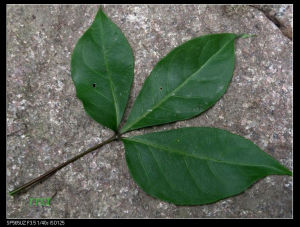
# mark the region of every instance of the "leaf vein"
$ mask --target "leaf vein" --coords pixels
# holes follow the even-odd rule
[[[167,178],[162,170],[160,165],[159,164],[157,160],[153,154],[152,149],[148,147],[147,148],[150,152],[150,153],[153,158],[153,159],[157,165],[159,170],[160,171],[162,176],[164,177],[165,181],[170,187],[171,188],[174,190],[175,190],[173,186],[171,185],[167,179]]]
[[[228,42],[221,48],[208,59],[201,67],[185,79],[180,85],[170,92],[162,99],[152,108],[153,110],[157,108],[166,101],[167,101],[169,97],[171,97],[173,93],[175,93],[183,87],[190,79],[201,71],[208,63],[212,59],[228,45],[232,40],[231,40]],[[124,128],[123,129],[124,132],[131,127],[144,118],[149,114],[149,112],[145,112],[142,116],[138,117],[134,122],[128,125]]]
[[[114,88],[113,83],[111,76],[111,73],[109,69],[107,61],[105,48],[104,43],[103,27],[102,20],[100,20],[100,33],[102,41],[102,47],[104,59],[106,69],[109,75],[110,86],[112,94],[114,100],[114,104],[116,116],[116,128],[118,125],[119,120],[118,111],[117,100],[116,100]]]
[[[252,164],[252,165],[245,163],[241,163],[231,162],[223,160],[212,159],[212,158],[200,156],[195,154],[187,153],[181,152],[183,151],[175,150],[176,149],[171,150],[167,148],[160,145],[147,142],[144,140],[134,138],[130,138],[126,137],[128,138],[123,138],[131,141],[139,143],[155,148],[172,153],[175,153],[182,156],[186,156],[202,160],[209,161],[226,164],[231,165],[245,166],[256,167],[260,167],[272,169],[277,171],[277,169],[270,166],[258,165],[256,165]]]
[[[149,181],[150,181],[150,178],[148,172],[146,170],[146,168],[145,168],[141,159],[141,154],[140,150],[136,148],[136,145],[134,145],[135,148],[138,152],[138,159],[141,164],[142,167]]]
[[[184,158],[185,167],[186,165],[187,172],[191,179],[194,184],[199,191],[202,192],[207,193],[203,191],[198,184],[193,176],[189,170],[189,168],[186,160],[184,156],[183,160]]]

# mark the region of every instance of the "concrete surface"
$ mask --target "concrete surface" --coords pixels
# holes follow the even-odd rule
[[[180,207],[160,201],[149,196],[138,187],[129,174],[124,155],[124,148],[122,142],[114,142],[62,169],[49,179],[17,197],[8,196],[8,191],[32,179],[82,151],[110,137],[113,132],[94,121],[85,113],[81,103],[75,96],[75,89],[70,76],[70,59],[73,48],[79,38],[92,22],[98,9],[98,5],[7,5],[7,12],[7,218],[289,218],[293,217],[292,200],[293,178],[288,176],[270,176],[261,180],[241,194],[212,204],[202,206]],[[292,41],[261,9],[245,5],[104,5],[104,11],[121,29],[127,37],[135,55],[135,77],[128,108],[132,107],[133,102],[154,65],[174,47],[191,38],[210,33],[231,32],[257,34],[255,38],[243,39],[236,41],[236,64],[233,79],[226,94],[214,107],[197,117],[189,120],[141,130],[130,133],[135,134],[188,126],[208,126],[222,128],[250,139],[265,151],[291,170],[293,166],[292,145],[292,94],[293,90]],[[51,197],[57,191],[49,207],[39,207],[29,206],[29,197]],[[292,21],[293,14],[292,5],[279,5],[274,8],[282,11],[287,21]],[[125,119],[129,113],[127,108]]]

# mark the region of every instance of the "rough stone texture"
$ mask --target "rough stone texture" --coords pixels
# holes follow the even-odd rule
[[[250,139],[266,152],[292,170],[293,161],[292,152],[292,73],[292,43],[264,13],[256,8],[244,5],[104,5],[104,11],[122,30],[132,46],[135,57],[135,78],[128,107],[125,118],[144,82],[155,64],[173,48],[191,38],[210,33],[231,32],[257,34],[255,38],[241,39],[236,42],[236,65],[232,81],[227,92],[217,104],[201,115],[192,119],[152,128],[143,129],[129,134],[135,134],[188,126],[208,126],[222,128]],[[78,39],[92,22],[99,5],[7,5],[7,191],[34,178],[67,159],[111,136],[113,132],[103,127],[88,117],[76,95],[70,75],[70,59],[72,51]],[[242,194],[211,204],[202,206],[180,207],[160,201],[149,196],[140,189],[130,177],[124,155],[124,148],[122,142],[114,142],[86,156],[61,170],[45,182],[16,197],[7,196],[7,218],[14,218],[244,218],[292,218],[292,196],[293,178],[288,176],[269,176],[259,181]],[[50,197],[57,191],[49,207],[29,207],[29,197]]]
[[[280,5],[254,5],[252,6],[260,10],[271,20],[277,25],[284,35],[291,39],[292,41],[293,35],[293,9],[292,5],[284,4]]]

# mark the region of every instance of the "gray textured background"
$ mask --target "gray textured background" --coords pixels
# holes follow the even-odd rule
[[[203,218],[277,217],[292,218],[292,196],[293,178],[288,176],[269,176],[261,180],[241,194],[212,204],[202,206],[180,207],[157,200],[144,193],[134,182],[130,176],[125,161],[123,143],[114,142],[64,168],[42,184],[17,197],[8,196],[8,191],[19,185],[28,181],[84,150],[110,137],[113,132],[89,118],[75,94],[75,89],[70,76],[70,59],[73,48],[79,38],[92,22],[99,5],[7,5],[7,12],[7,218],[122,218]],[[226,32],[258,34],[255,38],[241,39],[236,42],[236,64],[233,79],[226,94],[213,108],[193,119],[137,131],[132,134],[189,126],[208,126],[222,128],[250,139],[265,151],[291,170],[293,162],[292,153],[292,93],[293,89],[292,52],[292,24],[293,12],[292,5],[259,6],[205,5],[104,5],[104,11],[121,29],[127,37],[135,55],[135,78],[125,119],[144,81],[156,63],[173,48],[185,41],[204,34]],[[29,197],[51,197],[57,190],[57,194],[53,199],[50,207],[29,207]]]

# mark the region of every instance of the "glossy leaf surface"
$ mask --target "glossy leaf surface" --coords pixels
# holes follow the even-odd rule
[[[281,175],[291,175],[291,172],[249,140],[221,129],[220,128],[184,128],[141,135],[122,139],[124,143],[126,152],[126,158],[130,173],[139,186],[150,195],[159,199],[179,205],[197,205],[211,203],[227,197],[239,194],[259,179],[268,175],[276,174]]]
[[[234,40],[239,37],[237,34],[214,34],[202,36],[191,40],[175,48],[156,65],[151,73],[147,78],[136,100],[126,123],[121,131],[124,132],[139,128],[187,119],[195,116],[206,110],[217,102],[225,92],[233,75],[235,57],[234,52]]]
[[[71,75],[76,88],[77,97],[81,100],[86,111],[91,117],[99,123],[108,127],[115,131],[117,130],[125,109],[128,100],[134,73],[134,60],[131,48],[127,40],[118,27],[109,19],[106,16],[100,8],[94,21],[90,27],[79,40],[74,49],[71,62]]]

